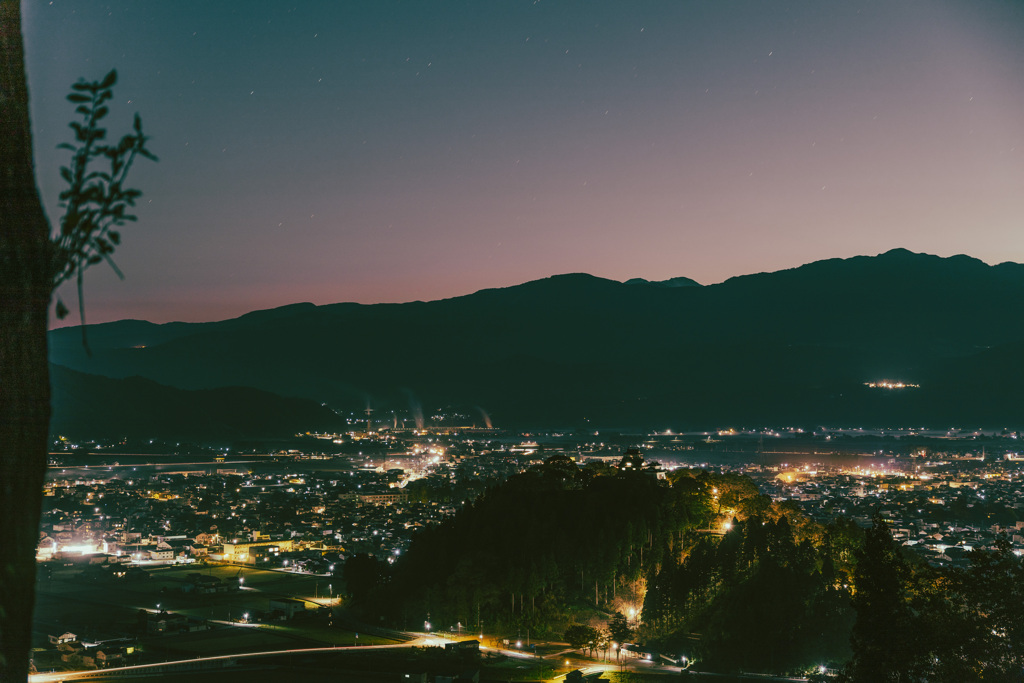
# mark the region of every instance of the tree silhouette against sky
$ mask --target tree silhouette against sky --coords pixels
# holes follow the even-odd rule
[[[53,235],[35,183],[19,0],[0,0],[0,289],[0,515],[7,533],[0,562],[0,681],[26,680],[35,590],[35,556],[44,477],[47,465],[50,398],[47,347],[48,314],[55,287],[72,278],[78,283],[80,308],[82,273],[91,265],[109,260],[121,236],[116,228],[135,218],[127,212],[140,193],[123,185],[137,155],[155,159],[146,148],[139,117],[135,116],[134,131],[111,145],[102,124],[117,76],[113,70],[98,82],[78,82],[68,97],[80,119],[71,123],[75,141],[61,146],[71,151],[71,164],[60,171],[67,185],[60,197],[64,211],[57,233]],[[68,309],[58,300],[57,315],[63,318]]]

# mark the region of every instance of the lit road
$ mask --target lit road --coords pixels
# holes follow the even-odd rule
[[[435,638],[420,638],[406,643],[351,647],[329,647],[305,648],[249,653],[221,655],[107,669],[33,674],[28,678],[31,683],[55,682],[119,676],[145,676],[171,672],[177,670],[212,670],[222,667],[233,666],[242,660],[273,656],[336,652],[349,650],[358,651],[401,648],[417,646],[438,645],[441,641]]]
[[[32,674],[29,678],[30,683],[46,683],[123,676],[128,677],[160,675],[166,673],[193,671],[207,671],[236,666],[242,661],[266,657],[326,653],[352,652],[430,646],[442,646],[453,641],[429,633],[402,632],[413,639],[407,642],[381,645],[304,648],[220,655],[106,669]],[[677,666],[658,665],[648,660],[630,659],[618,663],[590,661],[593,663],[576,662],[577,666],[585,673],[625,670],[680,676],[697,681],[701,680],[742,679],[796,683],[806,683],[807,679],[754,674],[721,674],[689,671]],[[481,651],[493,651],[506,656],[527,659],[541,659],[542,657],[527,652],[482,646]],[[564,680],[565,673],[555,677],[556,681]]]

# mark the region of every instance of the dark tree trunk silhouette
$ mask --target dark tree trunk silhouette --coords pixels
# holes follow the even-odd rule
[[[26,681],[28,668],[35,586],[35,555],[47,453],[50,401],[46,338],[51,282],[49,227],[35,184],[19,1],[0,0],[0,516],[6,536],[0,555],[0,681]]]

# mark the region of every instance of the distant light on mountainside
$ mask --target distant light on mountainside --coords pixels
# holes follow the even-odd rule
[[[889,380],[880,380],[882,381],[865,382],[864,385],[870,388],[876,388],[890,390],[899,390],[911,388],[920,388],[919,384],[910,383],[906,382]]]

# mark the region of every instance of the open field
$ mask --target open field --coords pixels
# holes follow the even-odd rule
[[[146,655],[142,661],[182,656],[283,649],[294,647],[366,645],[387,644],[395,641],[350,631],[331,625],[331,605],[340,603],[338,598],[331,599],[333,584],[332,578],[221,565],[152,567],[148,572],[150,579],[89,581],[78,568],[59,570],[39,582],[34,623],[33,644],[38,647],[50,647],[46,637],[70,631],[88,641],[137,635],[138,610],[165,610],[212,622],[240,622],[246,614],[254,622],[258,614],[269,612],[271,599],[288,598],[304,601],[308,609],[291,620],[234,627],[213,623],[212,630],[176,635],[140,637],[140,644]],[[222,593],[199,594],[183,591],[192,572],[218,577],[230,585],[242,585],[237,589]]]
[[[550,661],[509,658],[500,655],[466,656],[454,656],[444,653],[440,648],[428,647],[380,651],[349,649],[326,653],[300,653],[262,658],[253,662],[238,661],[238,668],[183,674],[160,674],[160,680],[175,683],[249,683],[265,681],[298,680],[313,683],[342,680],[357,683],[408,683],[407,673],[417,681],[416,675],[426,673],[430,679],[437,674],[457,675],[468,669],[480,668],[481,681],[529,681],[550,680],[566,671],[566,667],[554,667]],[[113,678],[89,680],[124,680]]]

